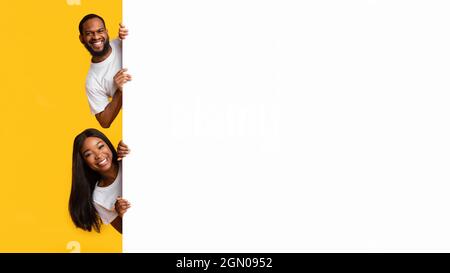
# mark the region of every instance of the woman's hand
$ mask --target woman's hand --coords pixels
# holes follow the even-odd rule
[[[119,161],[123,159],[125,156],[129,154],[130,150],[127,145],[120,141],[118,145],[117,150],[118,159]]]
[[[116,202],[115,205],[115,209],[119,216],[121,219],[126,212],[131,206],[131,205],[127,200],[120,197],[118,197]]]

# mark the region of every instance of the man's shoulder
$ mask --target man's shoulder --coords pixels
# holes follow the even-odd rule
[[[87,74],[85,83],[87,88],[96,87],[97,87],[101,86],[99,81],[97,73],[92,69],[90,69]]]
[[[115,38],[117,39],[112,40],[110,44],[111,44],[111,47],[113,47],[113,50],[118,50],[118,54],[120,55],[121,54],[122,44],[122,40],[118,39],[120,38]]]
[[[122,44],[122,40],[118,38],[114,39],[111,41],[111,45],[112,44],[115,46],[121,46]]]

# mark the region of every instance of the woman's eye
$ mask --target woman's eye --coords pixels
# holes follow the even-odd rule
[[[90,156],[91,154],[92,153],[87,153],[85,154],[84,155],[85,159],[86,158]]]
[[[105,146],[103,145],[101,145],[100,144],[99,149],[101,149]]]

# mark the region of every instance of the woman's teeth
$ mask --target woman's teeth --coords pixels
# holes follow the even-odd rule
[[[98,163],[96,164],[99,165],[101,167],[106,165],[107,163],[107,159],[106,158],[104,159]]]

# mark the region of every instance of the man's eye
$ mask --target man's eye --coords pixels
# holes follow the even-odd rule
[[[103,33],[105,31],[102,29],[97,31],[99,32],[97,33]]]

